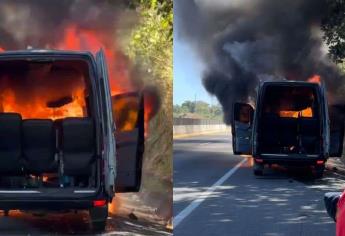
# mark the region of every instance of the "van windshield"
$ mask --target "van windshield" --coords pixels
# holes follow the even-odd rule
[[[54,120],[66,117],[83,117],[87,116],[87,101],[88,93],[86,81],[89,81],[89,72],[87,62],[80,60],[35,61],[21,60],[9,60],[7,61],[0,61],[0,112],[12,112],[19,113],[25,119],[33,118],[50,119]]]

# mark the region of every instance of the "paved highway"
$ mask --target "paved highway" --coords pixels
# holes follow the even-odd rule
[[[328,216],[323,205],[323,194],[328,191],[339,191],[343,189],[345,181],[345,177],[326,171],[324,179],[314,180],[307,169],[288,170],[278,167],[266,170],[264,177],[255,177],[252,172],[250,158],[232,155],[231,138],[227,133],[213,135],[208,135],[174,140],[174,235],[178,236],[191,235],[276,235],[335,235],[335,224]]]

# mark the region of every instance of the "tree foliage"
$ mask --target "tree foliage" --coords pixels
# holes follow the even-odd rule
[[[156,88],[160,95],[160,108],[157,114],[150,120],[149,124],[148,135],[145,142],[145,151],[144,156],[142,186],[137,198],[140,204],[135,207],[143,208],[140,210],[154,208],[158,217],[164,220],[169,220],[172,214],[171,210],[172,200],[172,128],[173,123],[172,114],[172,27],[173,15],[172,0],[122,0],[125,5],[129,8],[131,13],[136,12],[138,16],[135,26],[123,34],[119,32],[123,40],[122,47],[127,55],[135,66],[135,70],[139,68],[140,74],[145,84]],[[127,200],[121,199],[122,202]]]
[[[179,105],[174,105],[173,107],[173,111],[174,117],[188,117],[193,116],[195,119],[196,117],[201,118],[210,119],[221,120],[223,115],[222,108],[218,105],[211,105],[203,101],[198,101],[194,102],[190,101],[186,101]]]
[[[139,16],[138,23],[131,32],[129,39],[125,46],[125,51],[131,60],[147,73],[141,73],[141,75],[147,77],[143,80],[148,84],[153,85],[158,89],[161,99],[161,107],[158,113],[150,122],[149,133],[145,148],[145,168],[161,178],[172,180],[172,90],[172,44],[173,38],[172,34],[173,30],[173,5],[172,0],[130,0],[130,7],[138,12]]]
[[[136,0],[131,3],[140,13],[140,23],[132,33],[130,42],[127,48],[127,52],[130,57],[140,62],[141,66],[158,79],[172,80],[172,57],[173,23],[173,11],[172,13],[173,5],[172,0]]]
[[[335,1],[327,1],[327,5],[326,14],[322,21],[322,29],[324,32],[324,39],[329,47],[329,53],[331,57],[334,61],[338,63],[342,62],[345,57],[345,5],[343,1],[333,0]]]

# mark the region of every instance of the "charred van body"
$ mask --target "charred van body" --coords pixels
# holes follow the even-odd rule
[[[105,59],[103,51],[98,52],[96,56],[86,52],[55,51],[45,50],[30,50],[6,52],[0,54],[0,195],[0,208],[6,212],[13,209],[28,210],[89,210],[93,227],[98,230],[104,229],[108,213],[108,206],[116,192],[134,192],[139,190],[141,181],[142,159],[144,148],[144,112],[143,99],[138,92],[111,96]],[[120,103],[120,108],[115,107]]]
[[[254,159],[254,174],[259,175],[263,175],[264,164],[279,164],[287,166],[313,166],[318,177],[322,176],[325,166],[326,159],[330,156],[340,156],[342,151],[343,131],[343,127],[335,130],[330,130],[330,123],[328,105],[324,87],[318,83],[288,81],[280,82],[264,82],[259,86],[256,101],[256,110],[250,104],[235,103],[233,109],[232,129],[233,139],[233,149],[235,154],[252,154]]]

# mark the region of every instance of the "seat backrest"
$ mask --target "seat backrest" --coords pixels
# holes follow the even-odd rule
[[[64,173],[67,175],[86,175],[90,174],[91,170],[91,166],[96,154],[96,149],[94,125],[92,118],[65,118],[62,122],[62,143],[61,147],[63,155],[64,167]]]
[[[21,158],[21,132],[22,118],[20,114],[14,113],[0,113],[0,174],[17,174],[21,173],[22,167],[20,160]]]
[[[53,172],[57,171],[57,164],[55,160],[56,146],[55,130],[53,125],[53,121],[48,119],[30,119],[24,120],[22,126],[23,130],[22,134],[23,152],[23,156],[26,168],[29,172],[33,172],[35,174],[39,174]]]

